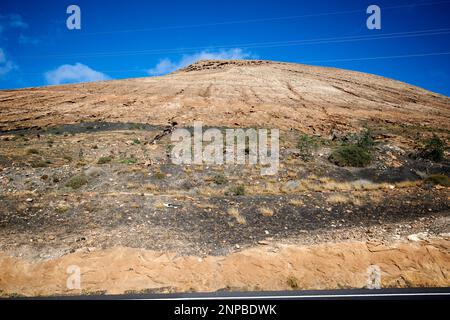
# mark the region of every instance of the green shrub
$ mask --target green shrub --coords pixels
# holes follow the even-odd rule
[[[240,196],[245,194],[245,187],[242,185],[237,185],[229,188],[225,193],[225,195],[227,195]]]
[[[99,164],[104,164],[108,163],[112,161],[112,157],[108,156],[103,157],[99,158],[100,159],[96,162]]]
[[[420,158],[428,159],[434,161],[442,161],[444,158],[444,153],[446,146],[445,142],[435,135],[433,135],[433,137],[425,141],[424,147],[420,150],[419,155]]]
[[[119,161],[120,163],[125,164],[131,165],[132,164],[136,164],[138,160],[133,157],[128,157],[130,158],[121,158]]]
[[[372,157],[371,150],[361,147],[357,145],[342,145],[333,150],[333,151],[329,157],[329,160],[339,166],[363,167],[371,163]]]
[[[220,185],[227,184],[228,182],[228,181],[227,177],[222,174],[218,174],[213,177],[213,182],[216,184]]]
[[[343,143],[334,149],[329,157],[329,160],[336,165],[340,166],[363,167],[369,165],[372,160],[372,151],[374,143],[370,129],[365,129],[358,133],[354,133],[346,136]]]
[[[372,132],[369,128],[365,128],[359,132],[346,134],[345,136],[340,139],[342,144],[351,145],[355,145],[364,148],[372,148],[374,144],[374,142],[372,136]]]
[[[141,144],[141,141],[137,138],[136,137],[133,141],[134,144]]]
[[[425,180],[426,182],[431,183],[434,185],[439,185],[447,187],[450,187],[450,179],[448,176],[441,174],[435,174],[428,176]]]
[[[66,182],[65,186],[73,189],[77,189],[88,183],[88,178],[84,175],[80,174],[72,177]]]
[[[312,136],[307,135],[305,134],[301,134],[298,141],[297,146],[299,150],[301,158],[306,161],[311,159],[313,155],[313,152],[319,147],[320,143],[321,143],[319,138]]]
[[[372,132],[368,129],[364,129],[363,131],[357,134],[355,134],[356,144],[358,146],[362,148],[372,148],[374,144],[374,142],[372,136]]]

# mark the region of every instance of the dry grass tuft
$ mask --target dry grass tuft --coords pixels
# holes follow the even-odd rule
[[[300,207],[304,205],[304,202],[302,200],[292,199],[289,202],[289,204],[294,205],[292,206]]]
[[[280,194],[280,187],[278,183],[274,182],[268,182],[264,184],[256,184],[248,186],[245,187],[245,193],[249,195],[259,195],[272,194],[270,195],[276,194]]]
[[[259,208],[260,213],[264,216],[266,217],[270,217],[273,216],[274,213],[272,209],[266,207],[263,207]]]
[[[422,181],[403,181],[396,184],[396,187],[401,188],[407,188],[414,187],[418,186],[421,182]]]
[[[204,196],[210,197],[213,196],[223,196],[224,194],[224,190],[222,189],[215,189],[207,186],[203,186],[198,189],[198,194]]]
[[[349,203],[351,202],[351,198],[349,196],[342,194],[332,194],[325,200],[329,203],[336,204],[342,204]]]
[[[151,192],[158,191],[159,187],[157,185],[153,184],[146,184],[145,186],[144,184],[144,189],[147,191]]]
[[[299,289],[299,285],[298,280],[295,276],[291,275],[287,278],[287,283],[290,288],[294,290]]]
[[[242,216],[240,214],[238,209],[234,207],[228,209],[228,214],[234,218],[235,218],[238,223],[242,225],[246,224],[246,219]]]
[[[196,204],[197,207],[201,209],[216,209],[217,207],[216,205],[208,203],[200,203]]]
[[[154,204],[154,207],[157,209],[161,209],[165,208],[164,204],[162,202],[158,202]]]

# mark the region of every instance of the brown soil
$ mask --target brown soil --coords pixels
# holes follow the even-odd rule
[[[208,292],[220,290],[275,290],[308,289],[363,288],[368,284],[370,266],[378,266],[381,271],[381,287],[445,287],[450,285],[450,237],[445,240],[431,240],[416,242],[402,242],[386,245],[380,243],[360,242],[333,243],[310,246],[298,246],[274,243],[248,249],[225,256],[209,256],[202,258],[191,256],[178,256],[169,252],[161,252],[119,247],[90,252],[81,252],[42,262],[29,263],[21,259],[0,255],[0,266],[2,273],[0,280],[3,295],[20,295],[35,296],[39,295],[112,294],[150,292]],[[67,267],[75,265],[81,268],[81,289],[68,289],[66,283],[68,276]]]

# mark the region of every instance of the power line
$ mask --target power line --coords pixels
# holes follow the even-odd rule
[[[88,57],[112,57],[117,56],[140,55],[165,54],[180,54],[198,51],[201,50],[221,50],[235,48],[247,49],[254,48],[263,48],[282,47],[308,45],[313,45],[333,43],[339,43],[374,40],[391,39],[449,34],[450,32],[450,28],[441,28],[437,29],[433,29],[401,32],[373,35],[347,36],[339,37],[308,39],[271,42],[244,43],[228,45],[208,46],[180,48],[153,49],[132,51],[101,52],[58,55],[46,55],[24,56],[19,56],[17,57],[26,59],[33,58],[65,58]]]
[[[450,52],[438,52],[434,53],[430,53],[414,54],[400,55],[382,56],[372,57],[352,58],[324,60],[312,60],[301,62],[304,63],[316,63],[337,62],[357,61],[370,60],[390,59],[405,58],[418,57],[435,56],[446,55],[450,55]]]
[[[300,19],[304,18],[325,16],[346,14],[359,13],[363,10],[359,9],[357,10],[353,10],[330,12],[318,13],[299,15],[279,17],[260,18],[243,20],[226,21],[220,22],[208,23],[185,25],[164,26],[158,27],[134,29],[127,29],[86,33],[80,33],[76,35],[100,35],[135,32],[158,31],[167,30],[182,29],[206,27],[239,24],[265,22]],[[424,6],[446,4],[450,3],[450,1],[438,1],[434,2],[422,3],[399,5],[383,7],[383,10],[388,10]]]
[[[301,63],[318,63],[337,62],[360,61],[369,60],[392,59],[408,58],[433,56],[450,55],[450,51],[448,52],[442,52],[422,53],[412,54],[398,55],[382,56],[370,57],[348,58],[340,59],[318,60],[309,60],[298,62]],[[145,72],[149,69],[119,69],[115,70],[98,70],[99,72],[106,73],[113,73],[136,72]],[[42,73],[20,73],[23,75],[42,75]]]

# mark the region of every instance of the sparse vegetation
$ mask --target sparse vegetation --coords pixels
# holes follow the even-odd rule
[[[362,132],[348,135],[343,139],[344,141],[342,144],[335,148],[329,157],[329,160],[333,163],[339,166],[364,167],[370,164],[372,160],[373,156],[372,154],[373,150],[373,141],[371,131],[365,128]]]
[[[287,278],[287,283],[290,288],[295,290],[298,289],[299,289],[299,285],[298,280],[295,276],[291,275]]]
[[[158,202],[154,204],[154,207],[157,209],[164,209],[165,207],[165,206],[162,202]]]
[[[100,290],[92,291],[83,289],[81,293],[82,295],[89,296],[95,296],[104,295],[108,292],[105,290]]]
[[[60,213],[64,213],[68,211],[70,208],[70,207],[67,203],[61,202],[55,207],[56,212]]]
[[[314,136],[310,136],[306,134],[301,134],[299,138],[297,146],[299,150],[301,159],[307,161],[312,159],[314,151],[316,151],[320,145],[322,143],[321,142],[320,138]]]
[[[31,148],[27,150],[27,154],[39,154],[39,150],[38,150],[34,148]]]
[[[112,161],[112,157],[108,156],[106,156],[99,158],[100,159],[96,162],[99,164],[104,164],[108,163]]]
[[[146,184],[144,187],[145,190],[150,192],[154,192],[158,190],[158,186],[154,184]]]
[[[193,172],[191,168],[189,167],[183,167],[183,171],[187,174],[191,174]]]
[[[320,192],[333,191],[339,192],[356,191],[367,191],[382,190],[398,188],[410,188],[415,187],[421,184],[421,180],[417,181],[403,181],[396,183],[385,183],[387,182],[375,183],[368,180],[360,179],[352,181],[342,182],[327,178],[315,178],[309,177],[309,178],[301,180],[291,188],[286,188],[286,185],[280,182],[268,182],[264,184],[240,185],[236,185],[231,187],[225,191],[225,195],[243,195],[239,190],[235,190],[241,185],[244,189],[244,195],[264,195],[287,194],[294,194],[306,191]],[[303,205],[302,201],[299,201],[299,205]]]
[[[66,182],[65,186],[73,189],[77,189],[88,183],[88,178],[84,175],[80,174],[72,177]]]
[[[195,205],[198,207],[198,208],[211,210],[212,209],[216,209],[217,207],[216,205],[208,203],[199,203]]]
[[[292,199],[289,201],[289,205],[290,204],[294,206],[299,207],[304,205],[304,202],[302,200]]]
[[[366,166],[371,163],[372,157],[371,152],[367,149],[360,147],[356,145],[342,145],[333,150],[333,151],[329,158],[330,161],[339,166],[346,167],[344,166],[358,167],[362,167]]]
[[[273,216],[274,213],[272,209],[265,207],[261,207],[263,208],[259,208],[259,210],[262,215],[266,217],[270,217]]]
[[[421,183],[420,179],[419,181],[403,181],[396,184],[396,187],[401,188],[405,188],[414,187],[420,184]]]
[[[122,158],[118,161],[123,164],[127,164],[130,165],[135,164],[137,163],[137,159],[133,157],[125,157],[127,158]]]
[[[329,203],[336,204],[344,204],[348,202],[350,202],[350,198],[348,196],[341,194],[332,194],[325,200]]]
[[[366,148],[368,149],[373,147],[374,143],[371,130],[367,128],[366,128],[361,131],[361,132],[348,135],[345,139],[351,144],[356,145],[362,148]]]
[[[440,185],[446,187],[450,187],[450,179],[448,176],[441,174],[433,174],[435,175],[431,175],[426,178],[425,181],[434,185]]]
[[[236,186],[231,186],[225,193],[225,195],[228,195],[241,196],[245,194],[245,187],[242,185],[234,185]]]
[[[161,180],[166,178],[166,174],[164,172],[158,171],[153,174],[153,175],[156,179]]]
[[[245,224],[246,224],[246,219],[242,216],[240,214],[238,209],[234,207],[233,207],[228,210],[228,214],[234,218],[235,218],[238,223],[242,225]]]
[[[228,180],[226,176],[222,174],[218,174],[213,177],[213,182],[219,185],[223,185],[228,183]]]
[[[42,160],[38,160],[31,162],[31,166],[34,168],[37,168],[48,167],[49,162]]]
[[[433,135],[433,137],[425,141],[423,148],[420,150],[418,156],[421,158],[428,159],[437,162],[442,161],[444,158],[444,152],[446,148],[446,143],[436,135]]]
[[[132,123],[129,129],[132,130],[142,130],[144,128],[143,125],[135,123],[133,125]]]

